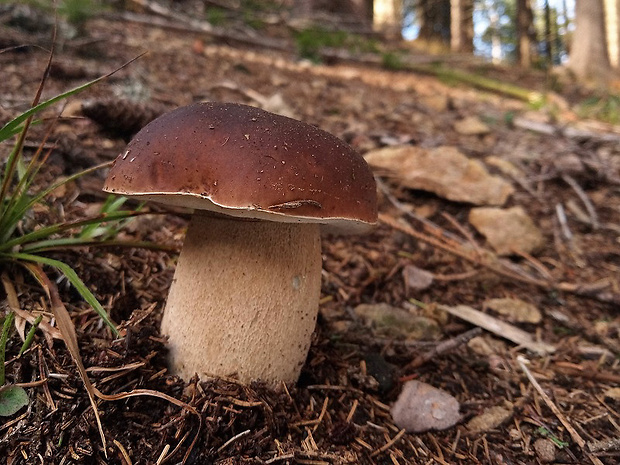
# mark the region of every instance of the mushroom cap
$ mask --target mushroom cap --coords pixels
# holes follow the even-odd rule
[[[321,223],[338,232],[360,232],[377,222],[377,201],[374,177],[366,161],[347,144],[336,137],[316,127],[296,120],[242,104],[209,102],[192,104],[169,112],[152,121],[137,134],[114,162],[104,186],[104,191],[172,205],[210,211],[235,217],[285,222],[304,222]]]

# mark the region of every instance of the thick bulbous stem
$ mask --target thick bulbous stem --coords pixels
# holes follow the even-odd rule
[[[319,226],[315,224],[297,224],[239,220],[208,216],[197,211],[192,218],[178,263],[162,320],[162,334],[169,336],[171,372],[189,380],[196,372],[200,377],[236,375],[243,382],[260,380],[273,384],[283,381],[289,383],[296,382],[307,355],[316,321],[321,281],[321,254]]]

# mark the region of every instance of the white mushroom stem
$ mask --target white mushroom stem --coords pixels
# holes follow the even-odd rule
[[[196,211],[191,221],[177,267],[162,320],[162,333],[169,336],[171,372],[189,380],[196,372],[200,377],[236,375],[242,381],[262,380],[272,384],[279,382],[296,382],[307,355],[317,316],[321,279],[321,255],[319,226],[315,224],[297,224],[215,218]]]

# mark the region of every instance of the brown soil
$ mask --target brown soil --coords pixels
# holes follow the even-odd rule
[[[519,283],[382,224],[366,237],[324,238],[324,278],[318,327],[299,384],[274,390],[260,385],[243,386],[232,379],[186,383],[166,373],[166,344],[157,327],[188,218],[182,211],[138,218],[121,234],[121,239],[146,240],[170,246],[169,251],[116,248],[77,250],[53,254],[71,265],[125,330],[125,337],[115,341],[93,312],[59,279],[60,294],[72,313],[85,366],[97,388],[107,395],[145,388],[189,403],[193,412],[151,395],[98,403],[108,447],[104,452],[85,388],[62,341],[46,339],[40,330],[30,351],[16,359],[21,342],[15,333],[7,348],[7,378],[12,384],[48,379],[44,385],[28,389],[31,405],[12,417],[0,418],[0,454],[10,464],[130,463],[247,464],[535,464],[544,459],[533,445],[541,438],[553,438],[557,464],[619,463],[619,398],[609,393],[620,382],[620,322],[617,297],[620,292],[620,196],[618,144],[594,138],[572,139],[559,135],[540,135],[510,126],[511,117],[528,109],[520,102],[462,87],[448,87],[431,77],[355,65],[310,65],[288,54],[225,44],[210,37],[106,18],[88,21],[86,36],[62,42],[43,95],[48,97],[110,71],[143,52],[148,54],[69,102],[105,102],[91,117],[63,120],[55,126],[56,149],[44,175],[51,179],[117,156],[135,129],[161,111],[199,100],[237,101],[256,105],[255,92],[267,98],[277,94],[296,117],[340,136],[362,152],[397,141],[428,147],[453,144],[472,157],[482,159],[490,155],[518,161],[531,192],[518,183],[508,206],[522,205],[543,230],[547,245],[534,259],[514,259],[514,263],[534,274],[542,268],[557,282],[603,285],[592,297]],[[541,323],[518,325],[558,348],[554,354],[540,357],[488,333],[483,336],[490,350],[486,353],[467,343],[437,355],[413,370],[404,368],[415,358],[433,349],[439,341],[405,341],[387,337],[364,325],[351,310],[360,303],[387,303],[432,317],[440,323],[442,340],[451,340],[472,326],[433,309],[436,304],[481,307],[485,299],[514,296],[537,306],[544,315]],[[392,420],[389,406],[397,397],[404,380],[414,378],[446,391],[461,402],[462,421],[444,432],[402,433]],[[40,47],[30,46],[0,53],[0,113],[3,122],[29,107],[49,55]],[[387,188],[407,207],[463,239],[470,207],[401,188],[396,181],[387,179]],[[100,191],[104,172],[59,192],[53,204],[37,213],[37,221],[48,222],[63,205],[65,218],[79,217],[93,211],[106,198]],[[569,216],[573,241],[563,239],[556,215],[556,204],[580,201],[576,190],[563,180],[557,164],[572,153],[582,162],[571,174],[592,202],[601,226],[596,229]],[[11,269],[24,310],[47,308],[41,292],[20,269]],[[525,377],[516,360],[519,353],[531,359],[530,369],[559,411],[585,442],[580,444]],[[479,432],[469,431],[467,422],[491,407],[511,405],[510,419]],[[406,287],[401,270],[411,264],[436,274],[434,285],[418,293]],[[462,136],[453,130],[454,121],[476,114],[493,128],[487,136]],[[49,48],[49,30],[33,34],[9,27],[0,33],[1,44],[36,42]],[[382,195],[380,211],[394,219],[414,221]],[[37,147],[45,130],[37,126],[30,134],[28,147]],[[428,305],[425,311],[411,305],[410,298]],[[484,239],[471,233],[482,246]]]

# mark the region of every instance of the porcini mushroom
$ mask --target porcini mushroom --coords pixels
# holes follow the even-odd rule
[[[246,105],[226,103],[196,103],[167,113],[148,124],[133,139],[111,167],[104,191],[194,209],[164,311],[161,329],[169,338],[171,372],[187,379],[195,374],[220,376],[236,373],[241,381],[296,382],[307,354],[316,321],[321,282],[320,226],[346,233],[366,231],[377,221],[375,180],[365,160],[340,139],[311,125]]]

